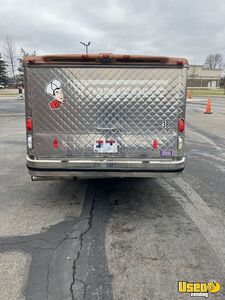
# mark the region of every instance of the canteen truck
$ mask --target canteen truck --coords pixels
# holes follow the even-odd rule
[[[103,53],[86,55],[79,54],[32,56],[26,57],[24,61],[25,77],[26,132],[27,150],[27,167],[32,180],[67,179],[90,177],[154,177],[173,176],[179,174],[183,171],[185,162],[184,154],[186,90],[188,63],[184,58],[161,57],[134,55],[123,55]]]

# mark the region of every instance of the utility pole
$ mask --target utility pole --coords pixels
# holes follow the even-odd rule
[[[85,46],[86,50],[86,54],[88,54],[88,47],[90,46],[91,42],[88,42],[87,44],[83,42],[79,42],[84,46]]]

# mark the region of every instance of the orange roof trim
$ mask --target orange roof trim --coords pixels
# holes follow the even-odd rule
[[[97,54],[58,54],[39,56],[29,56],[24,59],[24,64],[75,64],[79,63],[96,64],[118,64],[122,63],[133,64],[131,63],[138,64],[154,64],[159,65],[157,64],[168,65],[188,65],[188,61],[184,58],[180,58],[160,56],[135,55],[122,54],[102,53]]]

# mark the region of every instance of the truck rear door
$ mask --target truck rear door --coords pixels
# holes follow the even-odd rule
[[[141,63],[137,60],[133,62],[128,60],[119,63],[117,59],[112,63],[106,61],[102,63],[97,60],[93,63],[85,60],[77,63],[72,60],[59,62],[53,59],[43,64],[31,64],[26,68],[27,104],[27,116],[33,119],[33,149],[29,151],[36,157],[42,158],[71,157],[77,157],[87,159],[91,157],[150,158],[175,157],[184,155],[178,148],[179,122],[185,118],[186,83],[187,73],[187,66],[182,63],[158,63],[145,61]]]

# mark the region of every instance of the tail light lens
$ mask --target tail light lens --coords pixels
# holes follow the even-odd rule
[[[31,118],[27,118],[26,121],[26,127],[27,131],[30,131],[28,132],[32,131],[33,126],[32,121],[32,119]]]
[[[184,119],[180,119],[179,122],[178,127],[180,132],[183,132],[185,127],[185,124]]]
[[[182,150],[183,146],[183,138],[182,137],[178,137],[178,150]]]

